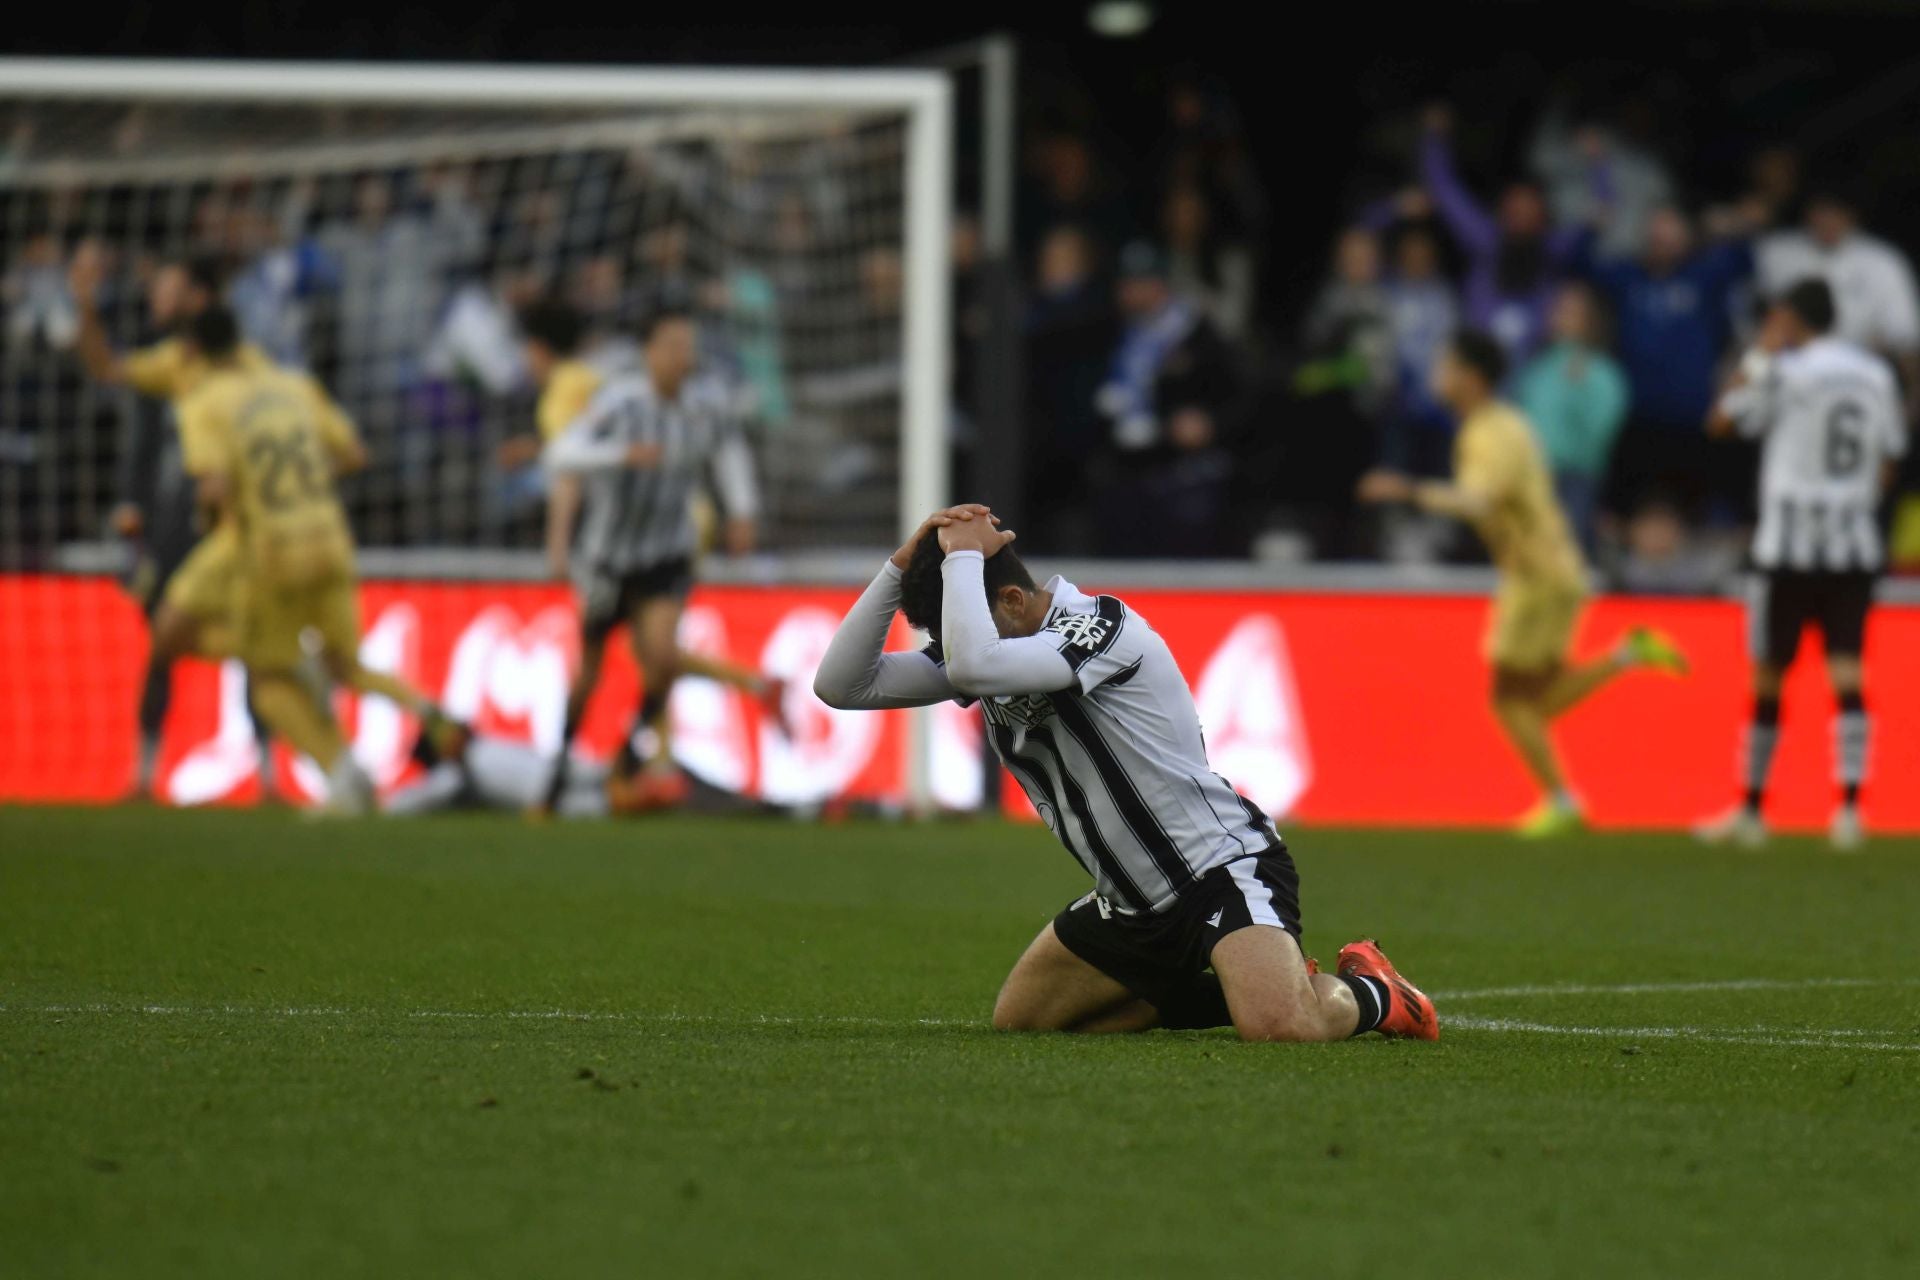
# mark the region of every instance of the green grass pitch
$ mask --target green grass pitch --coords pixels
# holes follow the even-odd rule
[[[1920,1273],[1920,947],[1920,844],[1883,841],[1856,859],[1786,839],[1760,855],[1704,854],[1679,837],[1595,837],[1534,849],[1491,835],[1294,831],[1311,948],[1327,961],[1348,936],[1376,930],[1407,974],[1440,997],[1443,1042],[1248,1047],[1219,1032],[1090,1039],[995,1035],[984,1025],[998,983],[1025,942],[1083,881],[1041,830],[992,824],[818,826],[713,818],[534,828],[507,817],[319,826],[277,812],[60,811],[0,809],[0,1274],[7,1276],[1294,1276],[1910,1276]]]

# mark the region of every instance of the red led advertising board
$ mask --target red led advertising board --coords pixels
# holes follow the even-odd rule
[[[1193,685],[1215,766],[1273,813],[1310,823],[1492,826],[1514,818],[1533,798],[1488,709],[1481,644],[1487,601],[1474,597],[1180,591],[1156,589],[1120,593],[1164,635]],[[749,699],[704,681],[684,680],[674,697],[674,750],[688,768],[728,788],[802,806],[841,797],[899,801],[904,789],[907,730],[901,713],[832,712],[810,696],[811,674],[853,592],[844,588],[705,586],[693,595],[682,642],[786,678],[792,735],[779,732]],[[1575,785],[1601,827],[1680,827],[1727,805],[1734,795],[1749,673],[1742,609],[1730,601],[1608,597],[1588,610],[1578,648],[1597,654],[1630,624],[1668,628],[1695,659],[1690,679],[1632,673],[1572,712],[1557,729]],[[134,715],[148,642],[137,608],[110,580],[89,577],[0,575],[0,800],[111,801],[126,789],[134,758]],[[380,581],[363,587],[365,660],[408,677],[482,730],[549,745],[556,742],[577,633],[569,595],[559,586]],[[253,742],[236,669],[180,663],[160,768],[163,796],[180,804],[245,802],[255,794]],[[1920,831],[1920,607],[1885,607],[1876,613],[1868,641],[1869,699],[1878,726],[1866,806],[1871,827]],[[1771,816],[1784,826],[1822,825],[1832,799],[1832,706],[1817,662],[1803,662],[1788,684]],[[386,787],[404,779],[413,725],[379,700],[341,700],[361,760]],[[932,733],[937,795],[959,808],[977,800],[979,735],[971,712],[939,708]],[[631,713],[638,687],[633,666],[616,642],[581,748],[607,755]],[[276,768],[287,791],[311,792],[318,784],[309,764],[282,758]]]

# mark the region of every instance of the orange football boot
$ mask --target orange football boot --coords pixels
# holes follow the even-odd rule
[[[1383,983],[1389,994],[1389,1009],[1376,1029],[1387,1036],[1436,1041],[1441,1035],[1436,1013],[1430,998],[1400,976],[1374,939],[1364,938],[1343,946],[1339,952],[1337,972],[1342,976],[1358,976],[1376,979]]]

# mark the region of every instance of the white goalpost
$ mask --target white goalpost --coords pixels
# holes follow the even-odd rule
[[[599,363],[633,362],[632,321],[664,302],[693,311],[746,406],[764,481],[763,555],[752,575],[790,581],[796,565],[865,560],[947,499],[953,117],[951,78],[941,70],[510,66],[5,58],[0,70],[0,572],[119,569],[109,530],[130,484],[164,485],[176,461],[135,439],[154,406],[79,376],[65,266],[81,250],[107,263],[100,315],[117,346],[132,347],[159,337],[149,294],[160,263],[211,250],[226,261],[243,331],[280,361],[312,370],[360,421],[375,462],[345,493],[370,566],[396,577],[527,577],[538,573],[538,494],[494,465],[502,441],[529,429],[532,399],[511,326],[517,304],[562,292],[590,311]],[[916,716],[908,791],[917,808],[931,796],[926,723]]]
[[[899,363],[891,533],[944,499],[946,491],[945,407],[950,337],[947,241],[952,198],[952,111],[949,79],[940,71],[606,68],[0,58],[0,112],[11,116],[13,144],[0,160],[0,197],[9,197],[7,236],[30,236],[32,195],[84,205],[114,190],[171,187],[182,207],[226,185],[362,175],[383,168],[563,158],[626,147],[671,156],[677,147],[711,147],[751,185],[783,147],[858,153],[862,125],[899,133],[842,162],[846,187],[870,186],[866,199],[895,202],[865,247],[898,250],[897,332],[883,346]],[[738,225],[695,228],[711,270],[754,251]],[[111,111],[117,118],[92,123],[108,155],[62,151],[62,110],[74,118]],[[860,370],[825,368],[818,380],[822,400],[851,396]],[[180,248],[191,227],[180,221],[144,246],[157,251]],[[892,270],[880,262],[830,264],[841,275]],[[333,136],[301,136],[307,120]],[[158,120],[171,111],[177,129],[170,137]],[[822,311],[846,304],[841,297],[818,299]],[[712,197],[724,207],[740,196],[723,190]],[[836,320],[807,317],[798,323],[831,326]],[[73,493],[90,507],[101,500],[93,493]],[[409,543],[436,545],[431,533]],[[260,128],[248,138],[249,112]]]

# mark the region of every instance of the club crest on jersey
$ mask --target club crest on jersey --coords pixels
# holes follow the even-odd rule
[[[1113,632],[1114,622],[1106,617],[1090,614],[1069,614],[1062,616],[1049,625],[1046,629],[1060,634],[1066,638],[1066,647],[1082,649],[1090,653],[1097,652]]]

